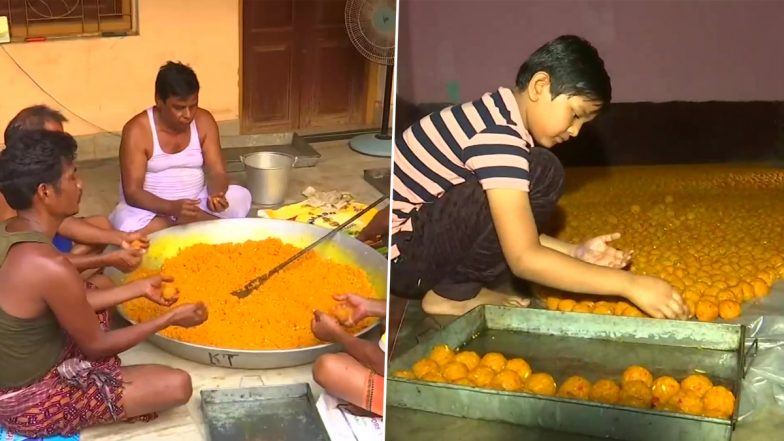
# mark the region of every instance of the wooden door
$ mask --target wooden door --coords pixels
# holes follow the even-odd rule
[[[294,11],[295,0],[244,0],[242,4],[242,29],[243,37],[241,54],[242,58],[241,87],[241,127],[243,131],[253,132],[289,129],[297,126],[299,117],[299,93],[297,57],[298,36],[296,30]]]
[[[242,0],[242,38],[241,125],[243,132],[268,132],[320,127],[339,130],[341,126],[360,124],[363,119],[367,95],[366,60],[356,50],[348,39],[344,21],[345,0]]]
[[[296,2],[303,10],[303,15],[308,16],[303,43],[303,71],[300,100],[300,128],[333,127],[360,123],[363,119],[367,84],[365,66],[366,61],[349,40],[344,18],[345,0],[308,0]]]

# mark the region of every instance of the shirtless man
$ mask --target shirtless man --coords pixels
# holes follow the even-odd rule
[[[114,229],[106,216],[97,215],[84,218],[72,216],[63,221],[53,241],[57,249],[66,254],[80,272],[84,272],[90,282],[99,287],[111,287],[111,282],[105,277],[93,275],[95,271],[105,267],[115,267],[126,272],[135,269],[141,262],[143,252],[147,245],[146,235],[124,232]],[[8,124],[4,133],[4,142],[7,146],[13,137],[24,131],[41,129],[60,132],[64,131],[63,123],[68,121],[60,112],[43,105],[37,105],[23,109]],[[0,194],[0,221],[16,216],[16,212],[7,203],[4,197]],[[107,245],[115,245],[121,249],[108,253],[102,253]],[[142,249],[134,249],[130,244],[136,241],[142,244]]]
[[[192,395],[191,377],[184,371],[160,365],[121,366],[118,354],[137,345],[152,335],[170,326],[193,327],[208,319],[204,304],[186,304],[174,307],[156,319],[116,330],[109,328],[107,308],[141,296],[163,306],[171,306],[178,299],[162,297],[162,283],[172,281],[160,276],[143,279],[114,289],[85,291],[85,284],[72,264],[50,244],[63,220],[78,212],[82,184],[74,163],[76,143],[69,134],[40,130],[25,132],[14,138],[0,155],[0,190],[18,215],[0,224],[0,360],[4,361],[0,375],[0,422],[11,432],[34,438],[77,433],[86,426],[124,420],[150,420],[154,413],[187,403]]]
[[[147,234],[172,226],[219,218],[243,218],[250,211],[251,199],[249,191],[241,186],[230,185],[223,160],[217,123],[210,112],[198,106],[199,82],[192,69],[180,63],[169,62],[160,68],[155,85],[155,105],[133,117],[123,129],[120,151],[120,161],[122,181],[120,202],[110,217],[112,224],[121,231],[138,231]]]

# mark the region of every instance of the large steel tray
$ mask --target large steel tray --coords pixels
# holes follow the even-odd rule
[[[207,429],[209,441],[297,441],[301,440],[326,441],[330,439],[318,412],[308,383],[235,389],[214,389],[201,391],[201,405]]]
[[[655,375],[671,375],[679,379],[697,371],[706,372],[714,381],[731,389],[739,400],[745,359],[744,342],[746,328],[742,325],[705,323],[604,316],[528,309],[486,306],[477,308],[426,338],[420,344],[391,361],[389,373],[410,368],[418,360],[426,356],[434,345],[443,344],[480,353],[498,351],[509,357],[519,356],[528,360],[534,370],[551,373],[559,384],[569,375],[582,375],[593,381],[608,377],[619,379],[625,367],[635,364],[646,366]],[[390,374],[388,382],[387,405],[467,418],[511,423],[597,437],[641,441],[729,440],[736,421],[611,405],[560,398],[491,390],[397,378]]]
[[[169,228],[149,236],[151,246],[141,266],[149,268],[159,268],[166,259],[175,255],[180,249],[198,243],[217,243],[240,242],[248,240],[260,240],[270,237],[278,238],[287,243],[301,247],[307,246],[330,230],[318,226],[290,221],[259,218],[226,219],[201,222]],[[324,353],[340,351],[340,345],[328,344],[285,350],[248,350],[213,347],[183,342],[156,334],[149,341],[169,353],[195,362],[224,367],[250,369],[268,369],[295,366],[310,363]],[[316,248],[317,252],[335,261],[354,264],[366,271],[379,298],[385,298],[387,265],[386,258],[367,245],[347,235],[339,234],[332,239]],[[104,273],[117,283],[121,283],[125,275],[111,267]],[[378,324],[374,324],[359,332],[357,336],[367,336],[376,330]],[[126,321],[133,323],[120,307],[118,311]]]

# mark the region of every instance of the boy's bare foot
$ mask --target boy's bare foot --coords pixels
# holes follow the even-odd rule
[[[518,296],[504,294],[484,288],[482,288],[475,298],[464,301],[457,301],[444,298],[431,290],[426,293],[422,301],[422,307],[425,312],[432,315],[446,315],[461,316],[478,306],[485,305],[495,305],[517,307],[526,307],[530,304],[530,300],[522,298]]]

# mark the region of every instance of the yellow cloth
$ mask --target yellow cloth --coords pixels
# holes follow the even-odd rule
[[[333,207],[315,207],[310,205],[305,201],[299,203],[286,206],[273,210],[260,210],[260,215],[275,219],[293,220],[299,222],[311,224],[328,228],[335,228],[355,215],[368,206],[367,205],[354,201],[347,202],[342,208],[337,209]],[[374,208],[355,221],[344,230],[347,234],[354,235],[358,234],[372,219],[378,211]]]

